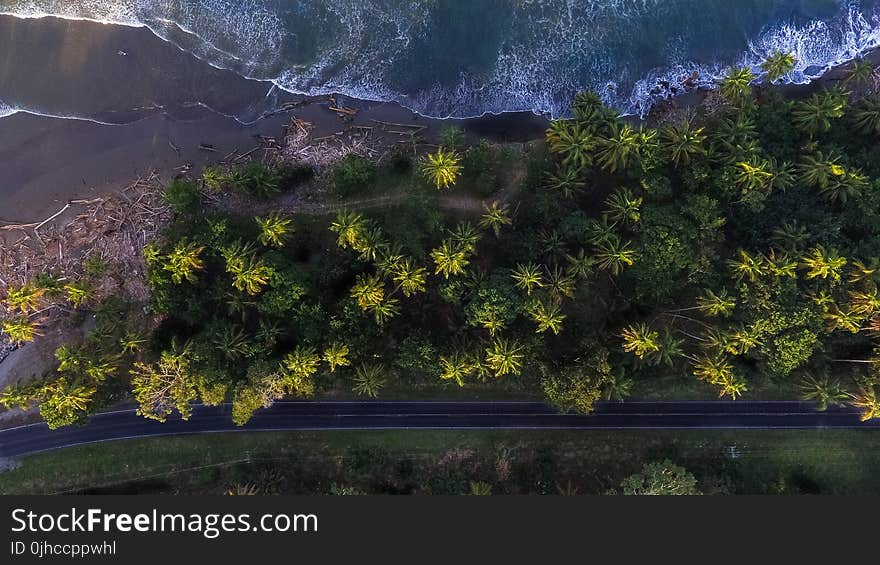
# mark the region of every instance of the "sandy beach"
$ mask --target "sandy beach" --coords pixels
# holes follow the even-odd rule
[[[425,137],[436,136],[446,122],[424,118],[396,104],[337,98],[337,105],[357,110],[354,118],[331,111],[328,97],[306,98],[272,90],[271,104],[265,100],[269,84],[246,80],[233,73],[217,69],[153,36],[148,30],[53,19],[26,20],[0,16],[0,51],[7,55],[0,60],[0,82],[13,86],[5,91],[41,100],[41,108],[54,108],[61,115],[72,113],[71,100],[76,101],[81,119],[67,119],[23,112],[0,119],[0,222],[23,223],[38,221],[60,209],[70,199],[90,198],[117,190],[132,180],[156,170],[164,180],[171,178],[180,167],[189,166],[196,171],[234,151],[243,153],[258,145],[255,136],[280,137],[284,126],[295,117],[313,124],[312,137],[331,135],[353,127],[375,125],[375,120],[426,126]],[[507,114],[462,121],[448,120],[482,138],[520,140],[542,136],[547,120],[532,114]],[[258,118],[248,125],[228,116],[250,111],[259,115],[284,106],[293,109]],[[22,68],[29,61],[32,71]],[[199,148],[210,145],[214,152]]]

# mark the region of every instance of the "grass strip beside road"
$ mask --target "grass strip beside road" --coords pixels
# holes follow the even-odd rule
[[[605,493],[646,463],[668,458],[692,472],[699,479],[702,492],[747,494],[780,493],[880,494],[880,433],[852,430],[752,431],[393,431],[355,431],[228,433],[126,440],[81,446],[25,457],[17,467],[0,473],[0,493],[221,493],[242,484],[256,484],[269,493],[309,494],[330,492],[332,485],[352,486],[363,492],[461,492],[472,479],[492,484],[494,493],[555,493],[571,484],[579,494]]]

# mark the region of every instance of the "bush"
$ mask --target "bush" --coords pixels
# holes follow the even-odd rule
[[[188,214],[193,213],[198,210],[200,202],[200,196],[196,183],[190,180],[176,179],[166,186],[164,192],[164,197],[169,206],[178,214]]]
[[[351,195],[357,189],[369,185],[375,181],[377,173],[377,168],[375,164],[365,158],[355,154],[349,154],[334,165],[332,171],[336,191],[339,196],[343,197]]]
[[[498,157],[495,150],[487,141],[483,140],[479,144],[472,147],[465,152],[462,162],[462,177],[465,185],[483,196],[488,196],[496,192],[500,187],[500,180],[498,174]]]
[[[459,128],[455,126],[447,126],[442,127],[441,134],[441,147],[448,150],[460,150],[464,147],[465,137],[464,132]]]
[[[234,183],[234,187],[237,191],[256,198],[266,199],[280,192],[280,188],[281,176],[277,170],[268,166],[258,163],[252,163],[243,167],[235,174]]]
[[[295,163],[297,164],[287,165],[279,169],[280,181],[279,186],[282,191],[290,190],[310,180],[314,175],[315,171],[310,165],[302,163]]]

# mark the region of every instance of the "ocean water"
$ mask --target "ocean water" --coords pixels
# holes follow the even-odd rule
[[[0,13],[21,18],[56,17],[100,22],[112,26],[147,27],[152,33],[216,69],[225,69],[268,85],[269,94],[261,104],[271,105],[277,91],[311,95],[339,93],[362,99],[394,101],[431,117],[470,117],[490,113],[532,111],[558,117],[566,114],[575,93],[585,89],[596,89],[607,102],[627,114],[644,114],[654,101],[679,91],[687,77],[693,85],[709,86],[731,64],[757,65],[773,48],[796,53],[798,68],[783,80],[802,83],[821,74],[827,68],[880,45],[880,0],[0,0]],[[31,100],[10,86],[16,77],[6,76],[0,83],[0,116],[24,108],[40,113],[42,100]],[[249,116],[259,111],[253,104],[246,109]]]

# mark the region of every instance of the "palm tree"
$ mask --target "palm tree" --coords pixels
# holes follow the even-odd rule
[[[261,319],[259,322],[259,326],[254,335],[254,340],[258,345],[268,349],[274,348],[277,343],[280,336],[284,334],[284,330],[281,326],[280,322]]]
[[[861,410],[860,418],[863,421],[880,417],[880,399],[877,394],[875,386],[864,386],[856,393],[850,395],[852,405]]]
[[[769,162],[754,156],[750,160],[737,163],[737,183],[745,192],[768,189],[773,179],[773,174],[768,170]]]
[[[361,364],[356,370],[352,391],[359,396],[367,396],[373,398],[377,397],[387,381],[385,368],[381,365],[377,364]]]
[[[7,319],[0,321],[0,328],[4,334],[6,334],[10,341],[15,344],[20,344],[33,341],[37,337],[41,336],[38,324],[35,322],[26,318],[16,318],[14,319]]]
[[[460,386],[464,386],[464,379],[472,374],[474,369],[467,356],[457,352],[449,356],[442,356],[439,358],[441,370],[440,378],[444,380],[454,380]]]
[[[555,302],[560,302],[565,297],[574,298],[575,286],[575,278],[561,269],[558,265],[554,265],[553,269],[547,268],[546,288]]]
[[[435,154],[428,154],[423,157],[420,168],[423,176],[429,181],[436,185],[437,190],[448,188],[454,185],[461,172],[462,167],[460,163],[461,159],[457,152],[453,150],[445,150],[441,146]]]
[[[559,166],[555,173],[548,173],[546,179],[546,185],[549,189],[560,192],[566,198],[571,198],[578,194],[586,187],[586,183],[583,179],[581,170],[575,167]]]
[[[41,304],[46,291],[31,284],[26,284],[21,286],[10,286],[7,290],[7,295],[3,302],[4,306],[11,312],[17,311],[24,314],[38,310]]]
[[[612,193],[606,200],[605,204],[608,208],[607,214],[610,219],[616,222],[635,224],[640,221],[640,209],[643,201],[643,197],[636,197],[629,189],[625,188]]]
[[[234,274],[242,271],[247,265],[249,260],[255,256],[255,246],[250,242],[243,244],[240,240],[223,248],[220,252],[226,263],[226,269],[227,273]]]
[[[359,259],[362,261],[370,261],[375,262],[381,256],[389,250],[389,244],[386,240],[380,227],[377,226],[366,229],[359,238],[353,248],[359,253]]]
[[[772,83],[792,71],[797,63],[797,60],[792,53],[785,53],[779,50],[773,50],[761,65],[761,69],[767,74],[767,80]]]
[[[453,275],[459,275],[465,272],[465,268],[469,263],[467,251],[454,241],[448,239],[442,241],[440,246],[431,251],[431,256],[435,264],[435,274],[443,274],[446,279]]]
[[[718,142],[728,148],[732,148],[757,137],[757,129],[753,118],[747,114],[739,113],[734,117],[728,117],[722,120],[717,129],[715,137]]]
[[[309,346],[297,345],[294,350],[285,357],[282,363],[287,372],[291,375],[300,380],[314,375],[318,370],[320,361],[320,357],[317,353],[314,347]]]
[[[845,330],[855,334],[861,330],[861,324],[865,317],[864,315],[851,309],[845,311],[836,306],[823,314],[823,318],[826,320],[828,332],[833,332],[837,330]]]
[[[341,342],[337,341],[327,346],[323,353],[323,360],[328,363],[331,374],[338,367],[350,366],[350,361],[348,358],[350,351],[348,346]]]
[[[290,236],[292,220],[284,217],[279,212],[275,212],[264,218],[256,217],[255,220],[261,231],[259,237],[259,241],[266,246],[283,247],[285,240]]]
[[[740,396],[748,391],[748,385],[742,377],[733,373],[731,373],[713,384],[719,387],[719,397],[729,396],[732,400],[736,400]]]
[[[694,157],[705,153],[703,143],[707,137],[703,134],[704,128],[693,128],[690,122],[687,121],[680,124],[668,127],[663,130],[661,135],[663,144],[668,155],[673,164],[677,167],[685,166],[689,164]]]
[[[470,481],[470,494],[477,496],[488,496],[492,494],[492,485],[488,483],[481,481]]]
[[[592,165],[592,151],[595,146],[596,142],[592,132],[581,124],[567,120],[556,120],[551,123],[546,136],[549,150],[553,153],[561,155],[563,165],[579,169],[586,169]]]
[[[543,333],[547,331],[552,331],[554,335],[558,335],[562,329],[563,322],[566,317],[561,311],[559,305],[554,302],[546,304],[542,301],[538,300],[528,309],[528,313],[533,322],[537,324],[536,333]]]
[[[500,331],[506,327],[507,321],[497,309],[486,309],[479,313],[475,319],[478,324],[489,332],[489,335],[493,337]]]
[[[498,201],[494,201],[489,205],[483,205],[486,212],[480,219],[479,226],[484,229],[492,229],[496,237],[500,236],[500,231],[502,226],[513,224],[510,216],[507,204],[500,205]]]
[[[763,257],[763,262],[765,270],[768,274],[781,278],[785,277],[790,278],[796,278],[796,271],[798,266],[798,262],[790,258],[788,254],[782,253],[777,255],[775,249],[771,248],[769,253]]]
[[[725,317],[731,314],[736,305],[736,299],[729,296],[727,290],[723,289],[716,295],[711,289],[707,289],[702,296],[697,299],[697,306],[702,313],[707,316],[718,316]]]
[[[847,71],[843,82],[846,84],[852,83],[859,84],[867,83],[872,77],[874,72],[874,67],[870,61],[861,58],[852,62],[851,66]]]
[[[812,249],[807,256],[802,259],[801,266],[807,270],[806,279],[822,278],[824,280],[830,279],[833,283],[841,280],[841,270],[847,263],[846,258],[840,257],[835,249],[830,249],[826,251],[823,246],[817,246]]]
[[[64,286],[64,290],[67,299],[75,309],[77,309],[93,300],[96,294],[95,289],[84,282],[82,281],[69,283]]]
[[[120,338],[119,343],[120,350],[124,354],[135,354],[141,351],[148,341],[143,334],[132,332],[128,332]]]
[[[195,274],[198,271],[204,269],[204,263],[200,256],[204,249],[204,247],[181,240],[168,255],[164,269],[170,272],[172,281],[179,284],[186,280],[190,282],[196,282],[197,278]]]
[[[865,292],[855,291],[850,291],[849,294],[851,301],[851,305],[852,311],[865,316],[872,316],[880,310],[880,296],[876,287],[874,287],[870,290]]]
[[[636,252],[630,248],[631,242],[622,242],[619,238],[615,237],[596,245],[597,252],[596,255],[597,265],[604,270],[608,270],[615,276],[619,275],[625,267],[634,265],[636,257]]]
[[[596,92],[590,91],[578,93],[572,106],[572,114],[575,121],[596,130],[600,130],[607,129],[610,125],[617,121],[619,114],[615,110],[604,105],[600,97]]]
[[[856,170],[849,170],[841,177],[834,178],[827,186],[820,188],[820,193],[833,202],[837,202],[844,204],[850,199],[858,197],[869,184],[868,178]]]
[[[802,182],[808,185],[822,189],[827,187],[836,178],[840,178],[846,175],[846,170],[839,163],[841,156],[832,152],[826,156],[820,150],[813,154],[804,156],[803,161],[798,167]]]
[[[503,338],[496,338],[486,350],[486,363],[493,372],[496,377],[501,377],[508,374],[519,375],[521,371],[524,356],[523,352],[524,348],[515,341],[511,341]]]
[[[741,248],[738,252],[738,258],[729,260],[728,263],[730,267],[739,280],[746,279],[754,283],[759,277],[767,274],[764,263],[760,257],[751,255],[746,251]]]
[[[733,355],[737,353],[737,344],[732,334],[729,330],[715,327],[711,327],[702,336],[703,340],[700,345],[703,349],[717,354],[728,353]]]
[[[659,339],[660,337],[659,332],[652,330],[644,323],[637,324],[628,326],[622,330],[621,335],[623,342],[623,349],[627,352],[631,352],[636,355],[639,359],[643,359],[652,354],[660,351]]]
[[[736,106],[740,106],[746,103],[751,96],[751,83],[756,79],[750,68],[744,67],[729,69],[726,75],[720,82],[720,89],[722,94],[727,101]]]
[[[776,190],[784,192],[790,188],[794,184],[796,167],[791,163],[787,161],[780,162],[771,157],[767,163],[768,172],[772,175],[766,187],[768,192]]]
[[[272,275],[272,269],[266,265],[262,259],[251,255],[237,271],[233,273],[233,287],[240,291],[253,296],[259,294],[268,283]]]
[[[683,345],[685,341],[675,338],[669,328],[665,328],[657,344],[659,348],[655,351],[647,351],[644,357],[644,359],[653,365],[658,365],[663,364],[669,367],[674,367],[677,358],[684,355]]]
[[[848,93],[835,90],[831,90],[815,94],[808,99],[797,103],[792,113],[792,120],[794,124],[805,132],[812,135],[825,132],[831,129],[831,121],[843,117],[847,102]]]
[[[618,224],[611,222],[609,223],[610,220],[607,215],[602,215],[600,220],[591,220],[588,226],[587,234],[588,236],[588,241],[594,245],[600,245],[609,242],[617,237],[615,230]]]
[[[693,363],[694,369],[694,375],[699,379],[713,385],[729,380],[733,374],[733,365],[722,355],[715,354],[713,355],[706,355],[695,358]]]
[[[586,280],[590,278],[593,272],[593,268],[595,261],[592,257],[588,256],[583,248],[579,248],[577,255],[566,254],[565,258],[568,263],[568,267],[567,271],[569,275],[581,280]]]
[[[377,258],[376,265],[377,268],[383,275],[388,276],[400,269],[405,259],[398,246],[394,245],[382,251],[381,256]]]
[[[385,297],[385,287],[378,275],[373,275],[361,274],[356,277],[356,281],[350,292],[350,294],[357,302],[360,307],[364,310],[382,302]]]
[[[628,124],[621,124],[615,121],[611,127],[610,135],[606,138],[599,138],[598,143],[597,159],[602,168],[612,173],[627,169],[633,161],[639,158],[641,135]]]
[[[425,292],[426,275],[427,271],[425,267],[416,266],[412,258],[405,258],[392,273],[392,280],[397,283],[398,287],[407,298],[417,293]]]
[[[811,237],[806,228],[795,221],[785,221],[781,226],[774,229],[771,236],[771,240],[778,248],[787,253],[796,255],[802,252],[805,245]]]
[[[842,405],[850,396],[838,380],[830,380],[826,374],[820,378],[808,374],[804,377],[799,386],[801,390],[801,395],[804,400],[816,402],[818,410],[825,411],[830,405]]]
[[[479,230],[473,226],[470,222],[462,222],[457,225],[455,230],[451,234],[451,239],[457,244],[470,253],[474,252],[478,243],[482,236]]]
[[[856,260],[852,262],[848,282],[855,284],[875,280],[875,275],[880,267],[880,261],[876,258],[872,258],[867,266],[862,260]]]
[[[336,220],[330,225],[330,230],[338,234],[337,244],[342,248],[355,247],[367,229],[367,223],[360,214],[349,211],[340,211],[337,215]]]
[[[540,288],[544,286],[543,279],[539,266],[533,263],[524,265],[519,263],[513,271],[511,275],[515,282],[515,287],[525,291],[527,295],[531,295],[532,291],[536,288]]]
[[[541,252],[549,258],[555,258],[563,253],[565,246],[565,241],[562,235],[556,229],[546,230],[542,228],[538,233],[538,241],[541,247]]]
[[[211,345],[229,361],[236,361],[249,354],[252,350],[243,329],[235,325],[229,324],[212,333]]]
[[[864,99],[855,110],[853,114],[853,124],[858,131],[863,134],[868,135],[880,136],[880,97],[876,96],[871,96]]]
[[[602,396],[607,401],[616,401],[621,402],[630,396],[630,391],[635,382],[631,379],[627,378],[621,374],[609,374],[603,385]]]
[[[400,314],[399,300],[395,298],[387,298],[380,302],[372,305],[368,308],[374,315],[376,323],[381,326],[387,321]]]

